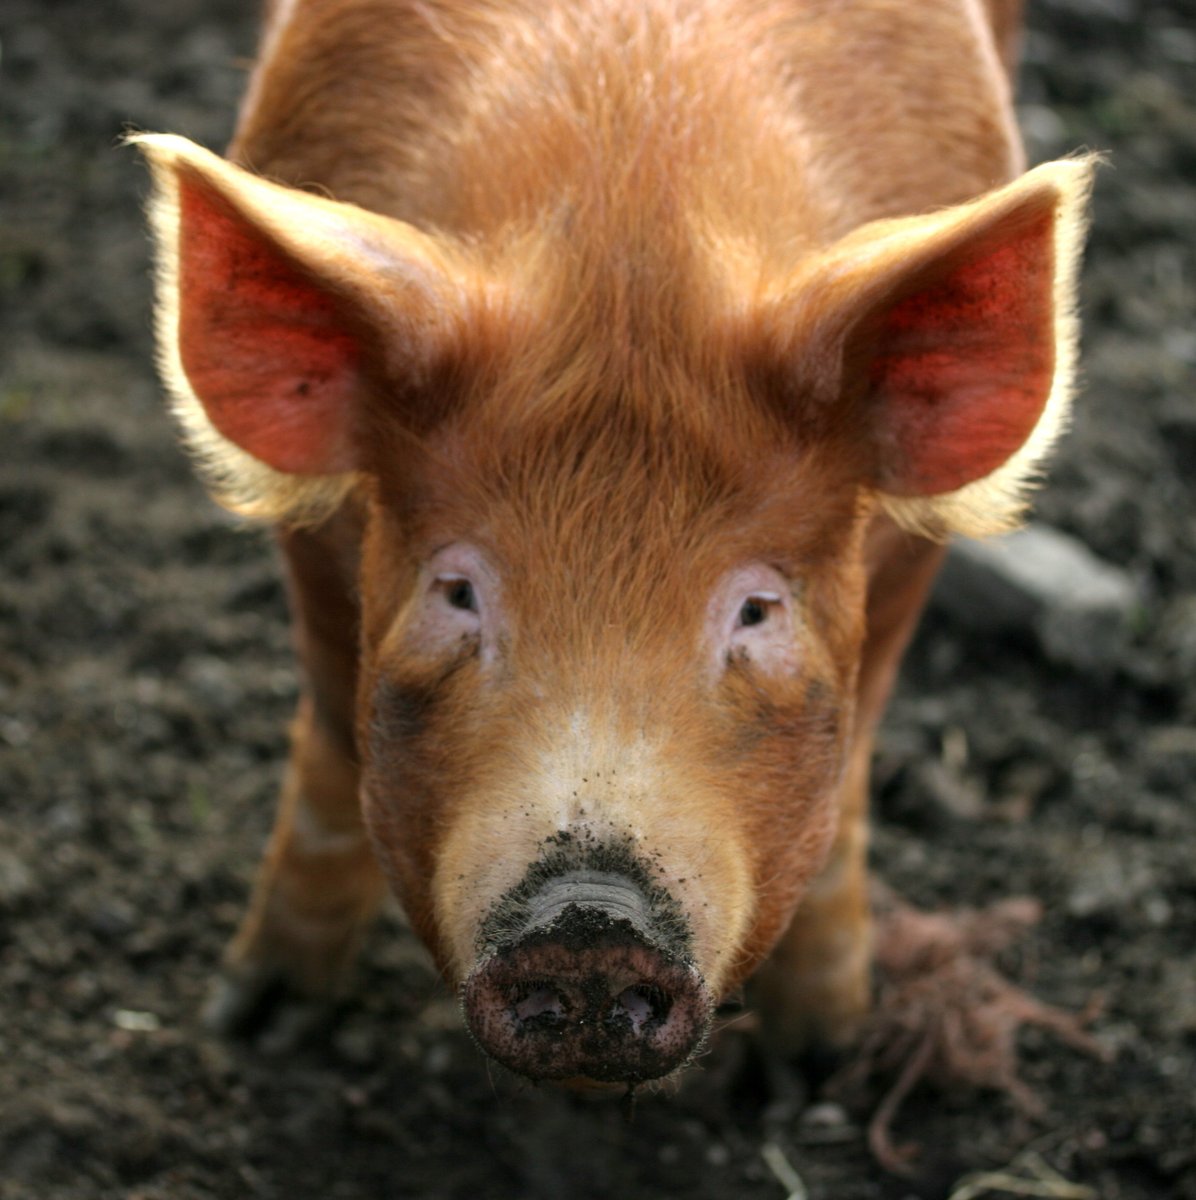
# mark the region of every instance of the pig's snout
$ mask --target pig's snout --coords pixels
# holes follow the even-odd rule
[[[685,1063],[699,1049],[713,1010],[707,987],[695,967],[668,947],[654,925],[648,903],[637,884],[617,874],[574,870],[549,881],[525,904],[526,920],[468,976],[463,991],[465,1016],[481,1048],[507,1067],[534,1079],[570,1079],[634,1083],[665,1076]]]

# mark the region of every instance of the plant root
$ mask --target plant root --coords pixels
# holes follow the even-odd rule
[[[1099,1003],[1090,1003],[1082,1013],[1071,1013],[1040,1002],[1002,976],[993,964],[994,956],[1019,939],[1041,919],[1041,905],[1031,898],[1012,898],[983,909],[950,913],[917,911],[887,890],[876,897],[876,960],[879,988],[876,1006],[863,1031],[856,1055],[829,1081],[828,1092],[845,1097],[860,1093],[871,1077],[896,1075],[868,1124],[868,1144],[875,1159],[890,1172],[909,1175],[919,1147],[894,1145],[890,1131],[902,1104],[917,1084],[925,1080],[945,1089],[963,1087],[990,1088],[1008,1094],[1020,1112],[1037,1117],[1045,1110],[1041,1100],[1018,1075],[1017,1036],[1023,1024],[1043,1027],[1079,1051],[1105,1060],[1107,1052],[1082,1028],[1099,1012]]]

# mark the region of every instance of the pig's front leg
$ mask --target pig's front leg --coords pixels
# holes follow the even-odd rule
[[[380,904],[385,887],[361,821],[353,724],[357,647],[357,613],[351,590],[356,552],[356,522],[343,512],[318,530],[284,535],[281,542],[287,565],[298,652],[306,680],[292,732],[292,747],[271,840],[259,872],[249,909],[226,954],[224,976],[205,1014],[210,1024],[228,1033],[265,1023],[267,1042],[293,1042],[324,1015],[354,959],[362,933]]]
[[[869,1011],[871,992],[872,926],[867,873],[867,795],[871,737],[857,741],[844,782],[838,832],[827,863],[805,895],[789,927],[753,981],[753,1003],[761,1018],[763,1038],[769,1051],[789,1057],[814,1044],[833,1047],[849,1043]]]
[[[902,531],[885,516],[877,516],[870,527],[865,550],[869,580],[867,626],[858,683],[854,741],[840,790],[839,827],[829,859],[801,902],[792,923],[754,980],[755,1003],[760,1013],[766,1042],[778,1052],[791,1054],[817,1043],[833,1046],[849,1043],[867,1015],[871,1004],[872,925],[867,868],[870,765],[875,732],[892,689],[900,659],[911,636],[944,553],[943,546]]]

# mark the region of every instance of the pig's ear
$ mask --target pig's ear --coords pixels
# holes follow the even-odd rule
[[[816,396],[830,384],[851,424],[848,436],[863,440],[867,480],[889,512],[904,526],[924,532],[984,534],[1008,529],[1020,519],[1027,489],[1067,418],[1076,358],[1075,281],[1092,161],[1066,160],[1041,166],[1010,185],[969,204],[918,217],[884,221],[862,227],[806,266],[790,297],[789,346],[811,373],[804,390]]]
[[[161,366],[176,412],[219,500],[238,511],[258,517],[301,519],[320,515],[340,501],[357,477],[368,381],[381,374],[415,386],[448,351],[460,289],[459,267],[445,247],[409,226],[339,202],[269,183],[180,138],[144,135],[134,138],[151,163],[155,186],[150,212],[158,251],[157,334]]]

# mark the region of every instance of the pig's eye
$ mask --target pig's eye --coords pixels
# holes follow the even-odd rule
[[[728,572],[713,591],[708,604],[705,638],[709,650],[712,671],[720,678],[728,666],[792,676],[800,666],[800,625],[796,584],[778,569],[763,562],[748,564]]]
[[[761,625],[768,620],[770,612],[774,607],[782,602],[780,596],[772,593],[764,593],[750,596],[743,602],[738,615],[737,626],[741,628]]]
[[[763,624],[768,618],[770,606],[778,601],[762,596],[751,596],[744,602],[739,612],[738,621],[739,627],[749,627]]]
[[[449,605],[458,610],[476,613],[478,609],[476,595],[473,585],[468,579],[458,578],[446,578],[437,580]]]

